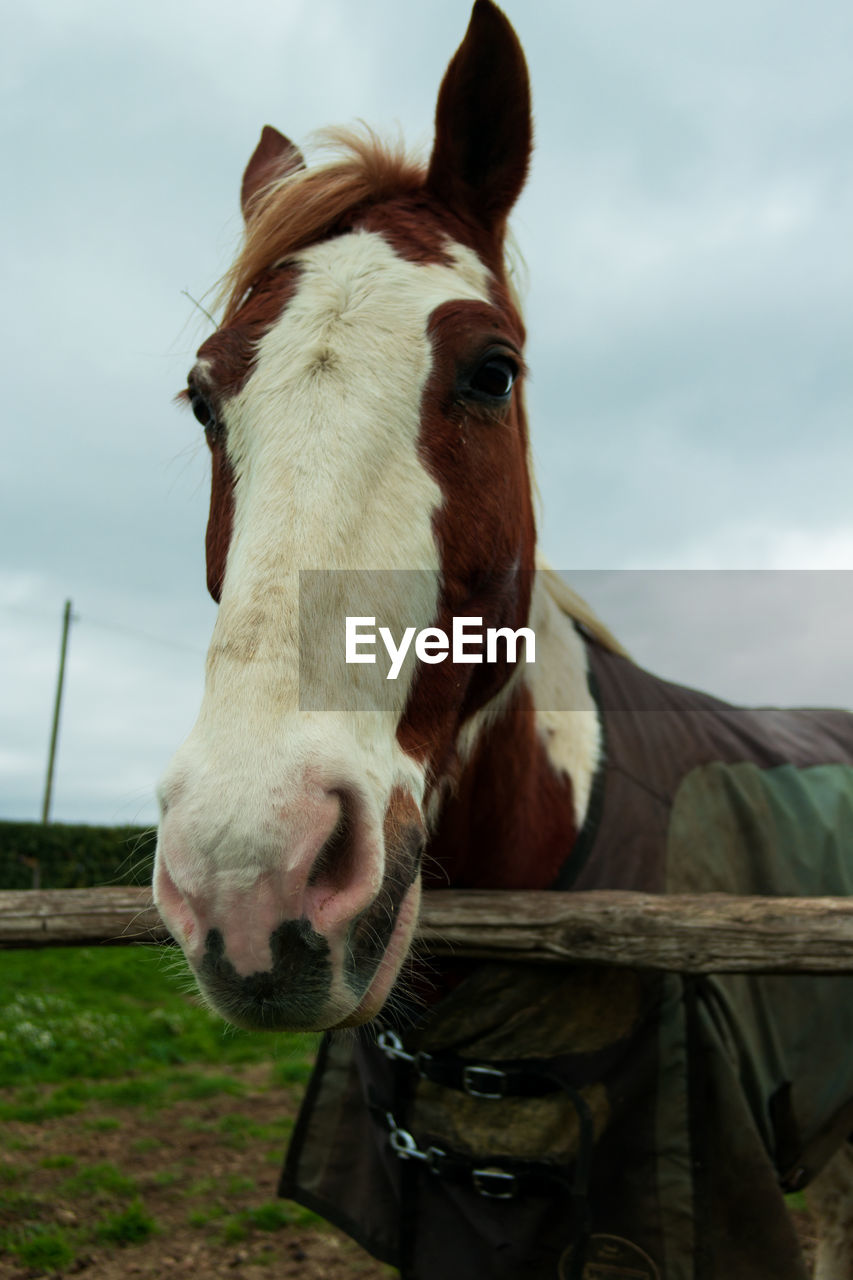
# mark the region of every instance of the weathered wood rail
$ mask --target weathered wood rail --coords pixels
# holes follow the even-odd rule
[[[718,895],[664,896],[622,892],[555,893],[541,892],[510,893],[448,890],[426,893],[417,935],[419,946],[433,954],[553,962],[599,962],[621,966],[685,972],[853,972],[853,899],[821,898],[796,899]],[[145,888],[112,887],[100,889],[0,892],[0,948],[164,942],[170,938]]]

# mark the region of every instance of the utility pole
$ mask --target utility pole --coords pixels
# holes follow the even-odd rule
[[[56,691],[44,797],[42,813],[42,823],[47,824],[49,820],[54,768],[59,728],[69,630],[72,617],[72,601],[67,599],[64,606],[59,667]]]

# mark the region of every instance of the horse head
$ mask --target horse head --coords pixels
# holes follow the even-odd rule
[[[511,26],[490,0],[476,0],[469,28],[439,88],[433,153],[424,167],[366,137],[347,136],[342,159],[308,169],[295,145],[267,126],[242,178],[245,244],[229,276],[222,324],[200,349],[185,395],[205,430],[212,457],[212,488],[207,540],[208,586],[220,606],[207,659],[205,691],[197,723],[169,767],[160,789],[162,816],[155,871],[155,899],[210,1002],[229,1020],[250,1027],[326,1028],[364,1023],[384,1004],[408,950],[418,914],[423,852],[483,728],[517,681],[521,655],[489,663],[436,662],[427,645],[409,654],[394,682],[377,666],[343,662],[343,615],[372,617],[398,639],[407,628],[452,631],[454,617],[478,617],[487,627],[518,629],[529,619],[536,544],[522,391],[524,330],[504,263],[506,219],[525,182],[531,147],[529,85],[523,53]]]

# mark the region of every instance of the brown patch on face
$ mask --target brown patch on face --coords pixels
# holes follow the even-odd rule
[[[357,918],[349,933],[346,969],[351,987],[360,993],[366,988],[389,944],[401,905],[409,889],[419,874],[426,835],[416,804],[410,795],[400,787],[393,787],[383,822],[383,830],[386,860],[384,877],[380,891],[371,906]]]
[[[440,486],[445,500],[433,520],[442,569],[442,585],[436,626],[451,634],[454,615],[481,617],[483,627],[523,627],[528,617],[534,567],[535,532],[527,464],[527,434],[518,384],[506,405],[478,401],[466,393],[471,374],[488,354],[504,353],[521,367],[522,324],[504,289],[496,284],[494,296],[500,305],[463,301],[447,303],[435,312],[428,327],[433,347],[433,368],[424,394],[419,448],[424,465]],[[429,763],[432,779],[455,775],[455,744],[461,724],[497,694],[513,672],[507,662],[464,666],[447,661],[437,665],[420,664],[397,737],[404,751]]]
[[[471,249],[497,275],[501,272],[502,246],[492,231],[447,209],[424,189],[419,192],[375,205],[354,215],[351,221],[352,226],[382,235],[396,253],[407,261],[421,265],[436,264],[451,267],[455,265],[448,246],[452,241]]]
[[[481,736],[454,792],[445,803],[430,842],[423,872],[425,888],[455,887],[464,888],[544,889],[552,885],[570,853],[576,834],[571,780],[553,770],[538,732],[530,691],[521,687],[492,732]]]
[[[279,319],[298,288],[300,273],[294,264],[286,264],[266,270],[258,279],[231,321],[220,328],[203,343],[196,356],[205,367],[202,374],[203,390],[214,396],[216,407],[242,390],[256,363],[258,345],[275,322]]]
[[[299,273],[294,266],[270,269],[261,277],[230,324],[223,326],[207,339],[198,352],[198,364],[190,376],[190,384],[205,397],[216,417],[216,429],[206,432],[212,458],[211,493],[206,539],[207,585],[213,599],[219,603],[225,575],[228,551],[233,530],[235,475],[227,450],[227,401],[241,391],[255,366],[258,344],[282,313],[298,287]]]
[[[388,858],[398,863],[402,860],[402,864],[397,869],[407,887],[413,882],[418,870],[425,834],[423,823],[417,806],[411,795],[400,786],[395,786],[391,791],[383,822],[383,835]]]
[[[232,468],[227,456],[222,436],[210,441],[211,457],[211,496],[205,542],[208,590],[215,602],[219,603],[225,575],[226,561],[232,533],[234,512],[234,478]]]

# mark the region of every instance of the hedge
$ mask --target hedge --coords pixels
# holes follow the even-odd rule
[[[105,827],[58,823],[44,824],[0,820],[0,890],[43,888],[81,888],[115,884],[146,884],[151,878],[156,832],[150,828],[129,827]]]

